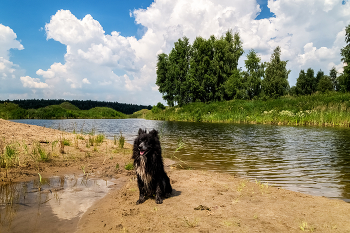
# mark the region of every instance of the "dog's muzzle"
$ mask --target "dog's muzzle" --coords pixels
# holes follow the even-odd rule
[[[139,144],[138,149],[140,153],[140,155],[144,155],[146,151],[146,148],[143,141],[141,144],[140,142],[140,146]]]

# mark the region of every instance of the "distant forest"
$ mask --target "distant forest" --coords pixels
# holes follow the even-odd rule
[[[52,105],[58,105],[64,102],[69,102],[77,107],[81,110],[88,110],[97,107],[108,107],[125,114],[131,114],[142,109],[152,109],[151,105],[146,106],[144,105],[129,104],[114,102],[97,101],[89,100],[71,100],[55,99],[51,100],[37,99],[30,99],[28,100],[8,100],[0,101],[0,103],[13,103],[24,109],[37,109]]]

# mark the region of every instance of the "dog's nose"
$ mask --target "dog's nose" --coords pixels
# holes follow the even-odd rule
[[[143,142],[139,144],[138,149],[141,150],[143,149],[144,145],[144,143]]]

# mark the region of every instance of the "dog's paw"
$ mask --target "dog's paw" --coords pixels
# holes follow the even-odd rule
[[[146,199],[139,199],[136,203],[136,205],[141,204],[146,201],[144,200]]]
[[[155,204],[162,204],[163,202],[164,201],[160,198],[156,198],[155,202],[157,203]]]

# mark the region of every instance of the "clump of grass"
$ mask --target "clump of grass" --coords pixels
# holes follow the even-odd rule
[[[119,148],[123,149],[124,147],[125,142],[125,138],[120,131],[120,135],[118,141],[119,139]]]
[[[94,139],[96,144],[99,145],[102,143],[105,138],[106,137],[102,134],[98,134]]]
[[[18,150],[15,143],[12,144],[4,146],[5,144],[4,140],[3,142],[2,140],[0,144],[1,148],[0,161],[0,165],[2,168],[6,168],[11,167],[17,164],[18,166],[19,164]]]
[[[46,150],[42,148],[39,142],[34,146],[37,147],[33,149],[36,149],[39,156],[39,159],[44,162],[46,162],[50,160],[50,153],[48,153],[45,151]]]
[[[114,134],[114,145],[118,144],[117,143],[117,138]]]
[[[76,138],[80,140],[85,140],[84,136],[80,135],[76,135],[78,136]]]
[[[133,170],[134,168],[133,164],[134,163],[130,162],[129,163],[125,165],[125,169],[128,170]]]
[[[117,163],[115,167],[117,171],[118,169],[119,171],[119,163]]]
[[[90,135],[89,138],[85,140],[86,146],[86,148],[90,148]]]
[[[55,146],[57,145],[58,141],[59,140],[56,140],[51,143],[52,151],[53,151]]]
[[[60,142],[60,153],[63,154],[65,153],[64,148],[66,146],[70,146],[70,144],[69,140],[68,140],[64,138],[62,139],[61,137]]]
[[[195,219],[191,221],[188,217],[184,217],[184,221],[187,227],[193,228],[197,226],[198,226],[198,219]]]
[[[63,144],[66,146],[70,146],[71,144],[70,140],[69,140],[65,138],[63,138]]]

